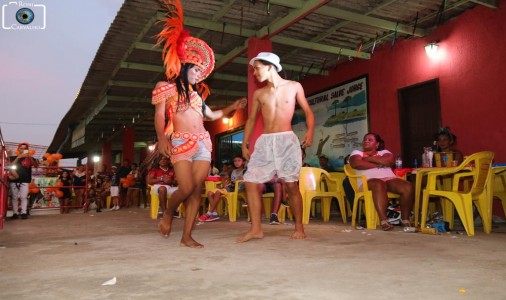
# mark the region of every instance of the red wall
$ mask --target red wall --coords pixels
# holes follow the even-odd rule
[[[302,82],[307,95],[365,74],[369,74],[369,90],[370,130],[380,134],[386,142],[388,149],[395,153],[400,152],[400,138],[397,91],[402,88],[435,78],[439,78],[441,104],[442,124],[450,127],[459,138],[456,147],[466,154],[484,150],[491,150],[496,153],[495,162],[506,162],[506,61],[503,56],[506,55],[506,41],[505,37],[506,23],[506,0],[501,0],[497,11],[477,4],[477,7],[438,27],[433,33],[426,37],[407,40],[398,39],[393,48],[389,42],[376,49],[368,61],[355,59],[351,62],[339,65],[335,70],[331,69],[329,75],[324,77],[318,76],[309,77]],[[439,40],[438,60],[432,60],[425,54],[424,45],[435,40]]]
[[[506,41],[504,33],[506,28],[506,0],[499,0],[499,9],[495,10],[478,5],[457,18],[439,26],[434,32],[426,37],[407,40],[399,38],[392,48],[390,42],[376,48],[370,60],[354,60],[330,69],[328,76],[311,76],[301,82],[307,95],[330,87],[365,74],[369,75],[369,118],[371,131],[379,133],[385,139],[388,149],[394,153],[400,152],[400,138],[397,91],[402,88],[435,78],[439,78],[442,121],[443,126],[449,126],[458,137],[457,148],[463,151],[465,155],[484,150],[491,150],[496,153],[495,162],[506,162],[506,84],[506,58]],[[230,128],[221,121],[206,122],[206,126],[212,135],[243,125],[248,115],[244,109],[234,114],[234,123]],[[439,41],[438,59],[432,60],[425,54],[424,45],[435,40]]]

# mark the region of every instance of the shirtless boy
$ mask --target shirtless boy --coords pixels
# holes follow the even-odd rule
[[[291,235],[291,239],[302,239],[306,237],[302,223],[302,197],[297,184],[302,163],[301,156],[301,146],[297,137],[292,131],[291,122],[297,102],[305,114],[308,129],[301,142],[304,147],[311,146],[313,141],[314,121],[314,116],[305,97],[304,91],[300,83],[281,78],[278,72],[282,70],[279,57],[271,52],[261,52],[249,62],[253,67],[254,76],[260,82],[267,82],[267,85],[255,91],[252,101],[252,107],[245,126],[242,148],[243,157],[250,162],[244,178],[251,217],[251,226],[249,231],[236,241],[241,243],[254,239],[263,238],[264,234],[261,227],[261,198],[257,186],[271,180],[276,174],[285,184],[289,199],[291,208],[295,218],[295,232]],[[261,112],[264,126],[263,132],[255,143],[255,151],[251,155],[248,146],[248,141],[254,127],[258,112]]]

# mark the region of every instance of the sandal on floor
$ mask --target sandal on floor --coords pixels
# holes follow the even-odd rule
[[[395,228],[394,227],[394,226],[387,221],[386,220],[382,220],[384,221],[381,221],[381,226],[383,231],[389,231]]]

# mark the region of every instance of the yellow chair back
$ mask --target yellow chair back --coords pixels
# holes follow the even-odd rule
[[[343,172],[329,172],[329,175],[336,181],[338,186],[339,186],[339,190],[342,195],[343,198],[346,199],[345,203],[347,215],[351,217],[352,213],[352,211],[350,207],[350,200],[354,200],[352,199],[347,199],[346,195],[344,191],[343,182],[346,178],[346,175],[343,170]]]
[[[501,200],[504,213],[506,216],[506,166],[501,166],[499,167],[495,167],[493,168],[494,174],[494,179],[495,177],[494,183],[493,196],[496,197]]]
[[[482,220],[485,233],[491,233],[492,217],[492,192],[493,184],[491,180],[493,172],[492,163],[494,153],[490,151],[482,151],[471,155],[460,165],[456,167],[443,170],[430,171],[428,174],[427,186],[423,193],[421,226],[425,227],[427,216],[427,212],[429,197],[433,196],[444,197],[443,209],[444,219],[450,223],[450,227],[453,227],[453,210],[455,208],[469,237],[474,235],[473,203],[476,206]],[[453,176],[451,191],[443,190],[436,185],[438,176],[447,176],[448,174]],[[459,184],[461,179],[468,179],[469,177],[473,182],[470,190],[466,191],[459,190]]]
[[[336,198],[338,201],[343,222],[346,223],[346,208],[344,202],[344,194],[342,190],[342,185],[339,185],[337,181],[326,171],[320,168],[308,167],[302,167],[301,170],[299,180],[299,189],[302,196],[303,208],[303,213],[302,220],[303,224],[308,224],[310,215],[312,200],[317,198],[321,199],[322,213],[323,221],[328,222],[330,218],[330,207],[332,198]]]
[[[242,180],[237,180],[236,179],[234,192],[228,192],[226,196],[225,197],[227,201],[229,220],[231,222],[236,222],[237,216],[240,215],[239,204],[239,200],[241,197],[244,201],[248,201],[246,199],[246,193],[243,191],[239,191],[239,184],[244,181]]]

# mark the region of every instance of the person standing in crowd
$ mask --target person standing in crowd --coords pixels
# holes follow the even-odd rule
[[[121,179],[126,179],[127,175],[130,174],[131,170],[131,164],[129,159],[124,159],[119,169],[118,168],[118,173],[121,183]],[[124,187],[120,183],[119,190],[119,200],[120,206],[126,206],[127,198],[128,187]]]
[[[73,190],[75,195],[75,199],[71,206],[75,206],[74,207],[80,206],[84,204],[84,199],[86,191],[86,180],[87,175],[86,173],[85,166],[81,164],[78,164],[72,176],[73,180]]]
[[[120,209],[119,196],[120,177],[118,173],[118,169],[115,165],[111,166],[111,181],[110,194],[113,205],[113,206],[110,211],[118,210]]]
[[[69,209],[71,197],[71,193],[72,179],[71,179],[69,171],[65,169],[63,169],[61,174],[60,176],[60,180],[63,186],[59,189],[62,191],[62,195],[60,203],[60,213],[63,214],[67,214],[69,213]]]
[[[11,165],[15,172],[12,173],[17,175],[10,178],[10,187],[12,199],[12,204],[13,214],[10,219],[17,219],[20,210],[21,214],[21,219],[28,219],[28,211],[27,213],[29,185],[32,180],[32,167],[38,167],[38,161],[31,156],[29,152],[29,143],[23,142],[18,145],[17,156],[11,156]]]
[[[395,159],[393,155],[390,151],[386,150],[384,142],[378,134],[372,133],[368,133],[363,137],[362,150],[355,150],[350,154],[349,163],[352,168],[355,169],[357,174],[366,176],[368,186],[372,193],[375,207],[380,219],[382,229],[385,231],[393,230],[394,226],[388,222],[387,213],[387,208],[389,204],[387,192],[392,192],[400,195],[399,199],[401,210],[401,221],[404,227],[412,227],[409,218],[414,200],[414,190],[413,186],[410,182],[397,177],[393,172],[391,168],[394,164]],[[362,186],[361,180],[358,181],[359,187]]]
[[[239,108],[246,107],[246,98],[239,100],[221,110],[213,111],[204,103],[204,99],[209,95],[209,89],[201,82],[213,71],[215,60],[213,51],[203,40],[189,36],[188,31],[183,30],[183,13],[181,1],[163,1],[167,7],[167,15],[164,21],[165,27],[158,35],[158,45],[163,44],[163,52],[164,64],[168,81],[157,82],[152,94],[152,103],[155,107],[155,128],[158,139],[158,150],[164,155],[169,157],[174,167],[177,178],[185,178],[178,182],[178,190],[173,194],[162,219],[159,224],[159,230],[162,235],[168,237],[170,233],[174,213],[181,202],[185,202],[186,210],[186,217],[180,245],[199,249],[204,246],[193,239],[192,234],[195,219],[200,206],[203,183],[209,172],[211,158],[212,144],[209,134],[205,129],[203,123],[204,117],[210,120],[216,120]],[[169,120],[166,127],[166,116]]]
[[[249,161],[247,170],[244,176],[248,201],[251,217],[251,226],[249,231],[238,239],[237,242],[244,242],[254,239],[263,238],[264,234],[261,225],[261,197],[258,186],[272,179],[276,174],[286,188],[295,220],[295,232],[291,235],[291,239],[302,239],[306,237],[302,223],[302,197],[299,190],[298,183],[302,161],[301,145],[298,138],[292,130],[291,123],[296,104],[298,104],[305,114],[308,129],[301,142],[303,147],[311,146],[313,142],[314,126],[314,115],[306,99],[302,85],[298,82],[284,79],[278,74],[282,69],[279,57],[273,53],[263,51],[249,61],[253,68],[253,73],[258,82],[266,82],[267,84],[254,92],[251,109],[245,127],[242,147],[243,157]],[[248,143],[259,113],[261,113],[264,126],[263,132],[256,142],[254,151],[251,155]]]

